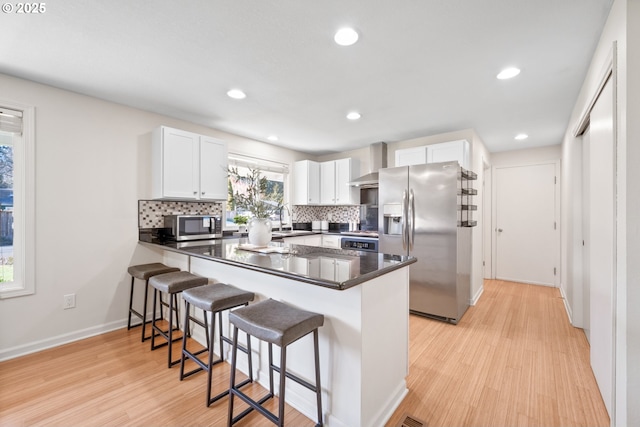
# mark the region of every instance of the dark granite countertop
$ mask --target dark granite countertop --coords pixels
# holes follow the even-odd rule
[[[413,257],[349,250],[336,249],[290,244],[274,241],[270,243],[274,250],[282,252],[263,253],[240,249],[240,246],[249,242],[245,238],[235,239],[221,239],[184,242],[151,242],[139,241],[142,245],[159,248],[213,261],[232,265],[307,283],[339,290],[347,289],[411,264],[417,260]]]

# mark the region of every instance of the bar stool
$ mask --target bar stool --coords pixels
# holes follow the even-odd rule
[[[184,290],[182,296],[185,302],[185,331],[189,330],[190,319],[205,328],[207,339],[207,348],[194,352],[187,350],[187,334],[183,334],[183,339],[180,372],[180,380],[203,370],[207,371],[207,397],[206,402],[207,406],[227,395],[230,391],[226,390],[211,398],[212,366],[223,361],[223,343],[232,344],[231,340],[223,335],[222,320],[222,312],[236,307],[245,306],[254,299],[254,293],[245,291],[222,283],[216,283]],[[240,387],[253,381],[250,339],[247,338],[247,348],[238,347],[248,355],[249,371],[249,378],[237,385]],[[213,360],[214,351],[215,319],[216,313],[218,317],[220,356],[217,360]],[[189,315],[189,309],[191,305],[203,310],[205,324],[200,322]],[[186,356],[194,361],[198,367],[185,374],[184,370]],[[208,350],[208,357],[206,363],[196,356]],[[211,312],[211,321],[207,330],[207,312]]]
[[[180,362],[180,359],[176,360],[172,360],[172,344],[174,340],[172,334],[174,330],[179,330],[178,305],[177,294],[185,290],[207,284],[208,279],[185,271],[179,271],[152,276],[149,280],[149,284],[154,288],[153,309],[154,316],[152,322],[151,351],[166,345],[168,346],[168,368]],[[156,318],[157,298],[160,293],[161,305],[167,305],[169,310],[168,323],[168,329],[165,331],[156,325]],[[155,346],[155,338],[159,336],[163,337],[167,342]],[[167,293],[169,300],[168,304],[163,302],[161,293]],[[176,327],[174,328],[172,320],[174,311],[176,316]],[[185,328],[185,335],[187,331]]]
[[[180,271],[180,268],[169,267],[161,263],[151,263],[149,264],[135,265],[128,267],[128,272],[131,276],[131,284],[128,319],[127,329],[130,330],[132,328],[131,324],[132,314],[141,319],[142,333],[141,341],[143,342],[150,337],[145,337],[146,324],[149,323],[146,319],[147,313],[147,307],[149,278],[156,275],[161,274]],[[143,280],[145,281],[143,309],[141,313],[133,308],[134,283],[136,279]],[[135,325],[132,327],[139,326],[140,325]]]
[[[280,427],[284,426],[285,390],[285,379],[289,378],[316,393],[318,421],[317,426],[323,426],[322,415],[321,392],[319,364],[318,329],[324,322],[324,315],[298,309],[277,301],[271,299],[237,309],[229,313],[229,322],[234,325],[233,337],[228,422],[229,427],[255,409]],[[250,335],[268,343],[269,369],[269,393],[257,401],[243,393],[235,384],[238,328]],[[315,362],[315,385],[291,373],[286,371],[286,348],[285,347],[313,331]],[[280,375],[278,417],[261,405],[274,396],[273,373],[275,369]],[[250,406],[234,418],[233,413],[234,395],[238,397]],[[280,362],[280,367],[273,365],[272,344],[278,345],[281,349]]]

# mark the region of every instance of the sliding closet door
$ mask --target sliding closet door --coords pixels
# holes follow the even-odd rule
[[[615,143],[613,111],[614,107],[612,81],[609,79],[599,96],[590,114],[590,124],[588,132],[589,144],[589,159],[588,232],[587,255],[590,295],[589,320],[589,335],[591,347],[591,365],[607,409],[611,415],[613,397],[614,329],[615,243]]]

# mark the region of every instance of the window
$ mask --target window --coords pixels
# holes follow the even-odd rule
[[[281,227],[281,223],[289,223],[290,212],[286,206],[287,197],[288,165],[270,161],[233,154],[229,154],[229,168],[236,168],[240,176],[248,176],[252,170],[259,170],[260,176],[266,178],[267,182],[267,187],[262,199],[274,207],[274,211],[270,217],[275,228]],[[244,216],[251,219],[252,214],[248,211],[241,208],[235,204],[233,195],[237,192],[244,194],[247,186],[244,183],[235,181],[230,173],[228,184],[229,188],[226,209],[226,221],[225,228],[230,229],[234,229],[238,227],[234,220],[235,216]]]
[[[34,180],[35,176],[34,163],[34,108],[0,101],[0,298],[20,296],[34,293],[35,287],[34,273],[35,269],[34,262],[35,246],[34,242],[35,218],[34,207],[35,203]]]

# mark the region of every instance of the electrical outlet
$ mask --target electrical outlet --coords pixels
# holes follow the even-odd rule
[[[76,304],[75,298],[75,294],[67,294],[69,295],[64,295],[64,300],[63,307],[64,309],[68,309],[75,308]]]

